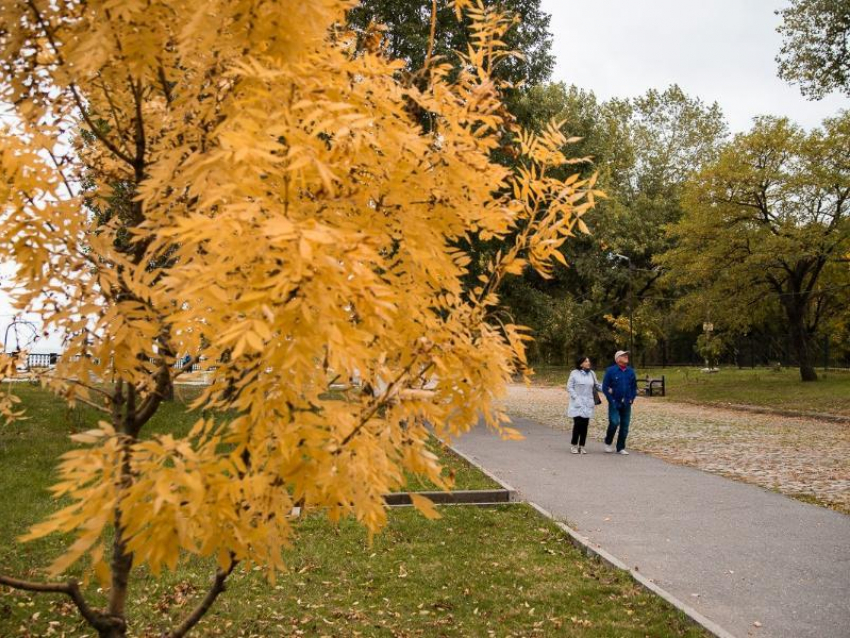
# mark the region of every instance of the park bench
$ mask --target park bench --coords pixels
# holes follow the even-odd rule
[[[640,378],[638,378],[638,391],[648,396],[666,396],[666,378],[663,374],[661,377],[653,378],[648,376]]]

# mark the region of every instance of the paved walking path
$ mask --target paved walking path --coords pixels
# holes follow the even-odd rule
[[[523,441],[503,441],[481,426],[454,442],[454,446],[519,491],[522,498],[537,503],[619,559],[634,568],[735,636],[757,636],[765,638],[848,638],[850,634],[850,516],[794,500],[775,493],[637,453],[625,456],[604,453],[600,443],[588,441],[589,455],[570,455],[569,434],[527,419],[514,419],[514,426],[526,436]]]

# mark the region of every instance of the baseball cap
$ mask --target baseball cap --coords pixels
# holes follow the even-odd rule
[[[619,358],[624,355],[629,355],[629,351],[618,350],[614,355],[614,359],[615,361]]]

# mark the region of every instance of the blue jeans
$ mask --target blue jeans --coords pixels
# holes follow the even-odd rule
[[[619,428],[616,448],[618,452],[625,449],[629,428],[631,413],[631,404],[627,403],[621,404],[616,404],[613,402],[609,402],[608,409],[609,424],[607,430],[605,441],[605,445],[611,445],[615,434]]]

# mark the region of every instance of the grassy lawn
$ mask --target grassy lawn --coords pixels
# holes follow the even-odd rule
[[[487,509],[455,507],[442,508],[443,518],[433,523],[410,509],[393,510],[387,529],[370,544],[363,529],[348,521],[336,527],[317,514],[297,523],[295,545],[286,558],[291,569],[271,586],[258,571],[237,570],[227,590],[194,635],[216,636],[600,636],[705,636],[659,598],[647,594],[625,575],[582,556],[556,526],[523,504]],[[60,551],[63,539],[51,538],[19,546],[13,538],[52,510],[46,487],[50,484],[55,457],[69,448],[67,434],[88,426],[93,415],[83,411],[67,412],[60,403],[34,389],[18,388],[30,408],[30,419],[0,430],[0,567],[4,572],[38,578],[38,570]],[[208,582],[212,569],[205,561],[194,560],[158,581],[139,570],[129,601],[136,636],[155,636],[197,602]],[[0,592],[0,636],[93,636],[78,620],[74,609],[61,597],[36,596],[3,588]],[[157,418],[156,429],[179,431],[193,420],[179,404],[167,406]],[[453,456],[458,486],[489,485],[488,480]],[[103,600],[92,585],[87,593],[97,605]]]
[[[748,369],[724,368],[719,373],[706,374],[695,368],[676,368],[636,369],[640,377],[648,375],[653,377],[666,376],[667,397],[672,401],[687,401],[713,405],[740,404],[801,411],[850,415],[850,373],[832,371],[825,373],[819,371],[820,380],[813,383],[802,383],[797,369],[788,368],[777,371],[764,368]],[[541,385],[561,385],[565,383],[571,369],[560,367],[535,367],[534,383]]]

